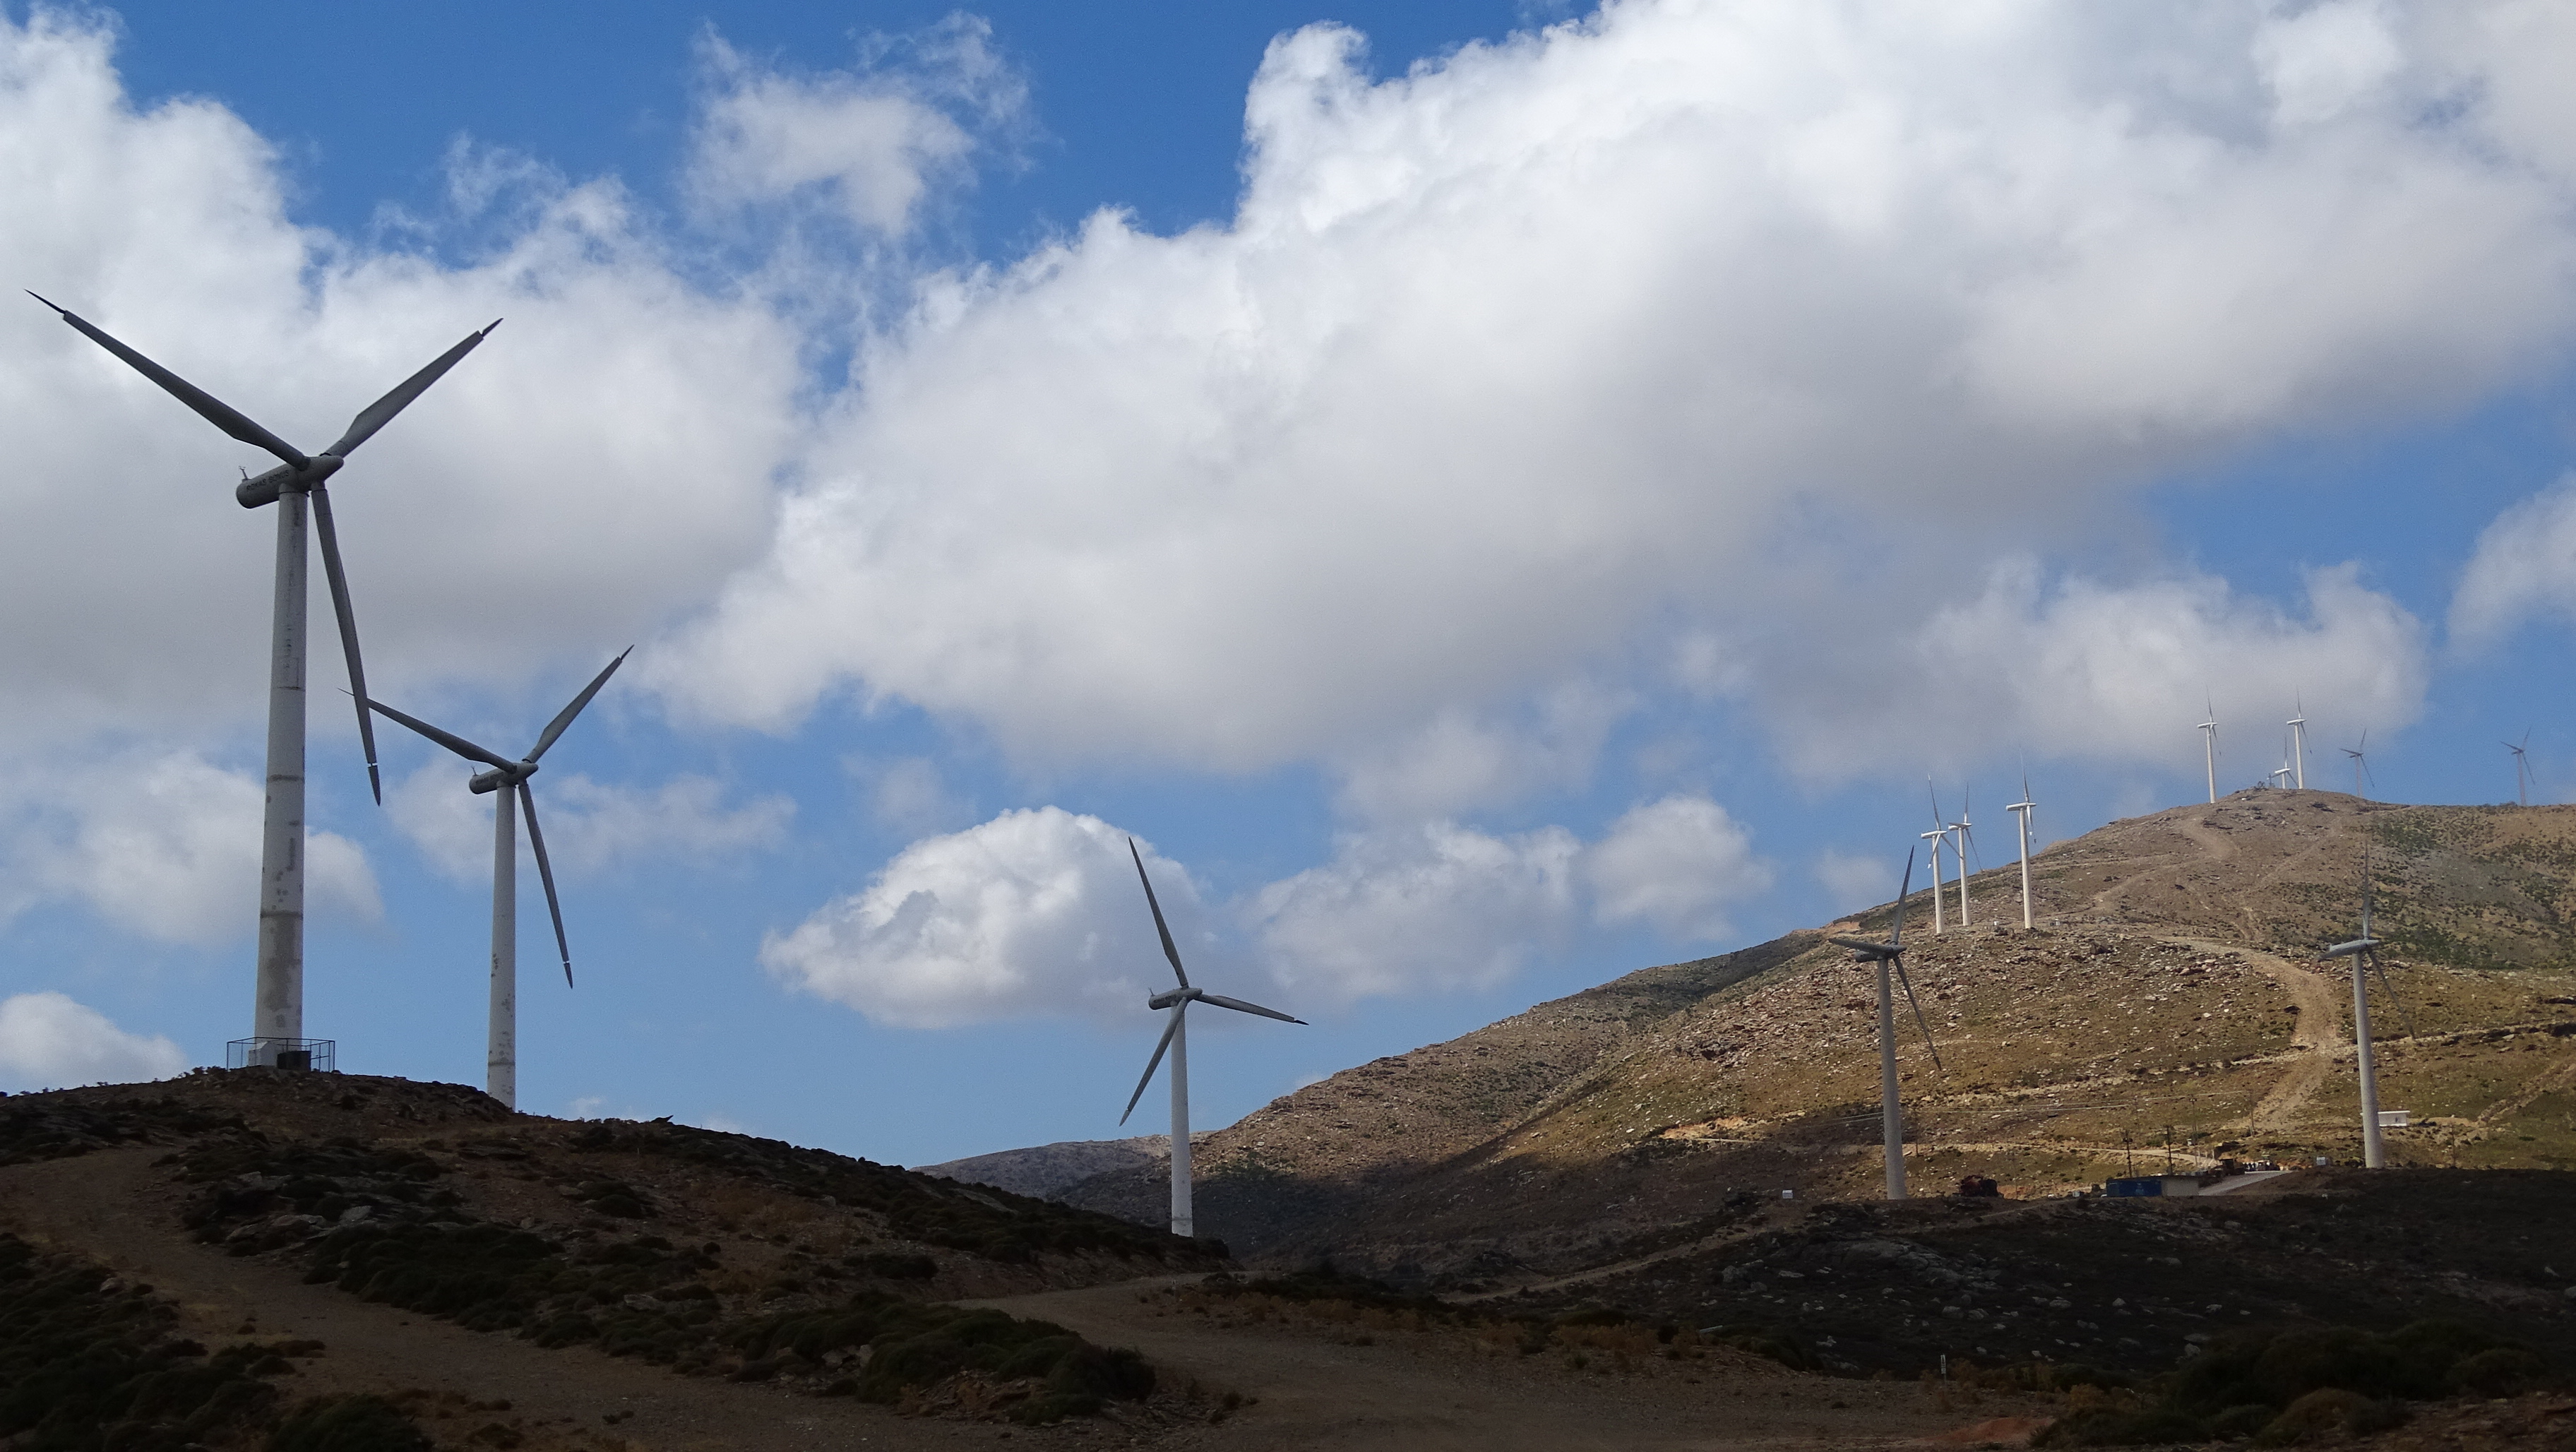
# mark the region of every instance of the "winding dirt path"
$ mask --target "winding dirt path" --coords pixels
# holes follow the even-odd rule
[[[532,1448],[616,1443],[657,1452],[838,1448],[939,1449],[993,1445],[993,1428],[900,1418],[883,1408],[721,1381],[690,1378],[584,1347],[547,1350],[504,1336],[473,1332],[412,1312],[365,1302],[330,1286],[305,1285],[288,1269],[194,1244],[179,1229],[179,1196],[150,1165],[162,1149],[140,1146],[0,1170],[0,1225],[38,1244],[83,1255],[179,1300],[184,1332],[214,1347],[244,1338],[243,1327],[255,1326],[255,1339],[314,1339],[328,1347],[283,1384],[288,1397],[419,1388],[469,1401],[507,1400],[510,1410],[430,1425],[445,1444],[488,1422],[515,1423]]]
[[[2291,995],[2300,1012],[2292,1040],[2293,1051],[2281,1080],[2249,1111],[2244,1124],[2250,1132],[2288,1132],[2303,1114],[2340,1055],[2351,1047],[2342,1025],[2334,980],[2301,964],[2235,943],[2186,938],[2177,940],[2202,951],[2241,953],[2245,962]]]
[[[1905,1444],[1956,1427],[1965,1416],[1937,1410],[1916,1384],[1807,1377],[1730,1353],[1712,1355],[1704,1372],[1679,1373],[1662,1366],[1638,1375],[1571,1372],[1556,1361],[1477,1349],[1456,1332],[1378,1332],[1367,1346],[1340,1345],[1317,1330],[1270,1323],[1216,1327],[1192,1314],[1157,1314],[1171,1303],[1151,1292],[1191,1280],[1169,1279],[971,1302],[1062,1324],[1096,1341],[1135,1347],[1159,1367],[1249,1399],[1240,1413],[1178,1445],[1221,1447],[1237,1452],[1322,1448],[1375,1452],[1671,1452],[1723,1449],[1875,1448]]]

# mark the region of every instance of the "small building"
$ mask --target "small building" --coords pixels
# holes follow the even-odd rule
[[[2118,1178],[2105,1181],[2105,1194],[2111,1197],[2171,1197],[2197,1195],[2203,1192],[2203,1186],[2197,1177],[2190,1175],[2165,1175]]]

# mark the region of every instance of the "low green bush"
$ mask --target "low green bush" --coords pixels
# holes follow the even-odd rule
[[[266,1443],[266,1452],[433,1452],[434,1444],[407,1415],[388,1401],[370,1394],[308,1400],[283,1419]]]

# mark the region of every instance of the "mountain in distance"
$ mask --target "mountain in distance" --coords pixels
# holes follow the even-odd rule
[[[1900,1006],[1909,1175],[1916,1195],[1942,1194],[1969,1173],[1994,1177],[2018,1197],[2054,1194],[2125,1172],[2214,1165],[2218,1159],[2359,1160],[2349,975],[2315,951],[2356,931],[2367,863],[2396,1004],[2372,987],[2382,1107],[2411,1110],[2413,1125],[2388,1136],[2395,1163],[2473,1168],[2576,1166],[2576,807],[2402,807],[2324,791],[2258,789],[2112,824],[2033,858],[2035,931],[2020,929],[2018,868],[2010,862],[1971,877],[1975,926],[1961,930],[1950,883],[1947,932],[1932,934],[1928,889],[1906,902],[1909,965],[1944,1066],[1938,1071]],[[1891,908],[1733,953],[1634,973],[1448,1041],[1345,1070],[1206,1136],[1197,1153],[1199,1227],[1257,1265],[1335,1264],[1447,1289],[1529,1284],[1695,1239],[1732,1197],[1873,1200],[1881,1179],[1873,977],[1823,938],[1830,931],[1888,932]],[[1151,1226],[1162,1219],[1167,1173],[1160,1158],[1130,1160],[1046,1193]],[[973,1175],[1016,1175],[1019,1156],[1078,1166],[1079,1145],[978,1157]]]

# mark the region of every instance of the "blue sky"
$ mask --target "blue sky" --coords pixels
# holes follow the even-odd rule
[[[1108,1134],[1160,1025],[1141,1005],[1160,970],[1122,840],[1143,839],[1199,977],[1313,1023],[1205,1022],[1192,1063],[1203,1126],[1341,1067],[1453,1034],[1636,967],[1727,950],[1886,896],[1931,807],[1971,786],[1984,863],[2003,862],[2025,764],[2044,841],[2199,794],[2201,703],[2216,700],[2225,790],[2276,767],[2293,698],[2312,720],[2310,782],[2339,787],[2364,729],[2381,798],[2502,801],[2525,729],[2547,801],[2576,793],[2564,667],[2576,586],[2569,338],[2576,335],[2576,128],[2558,92],[2576,35],[2549,7],[2188,6],[2145,20],[2045,4],[1939,17],[1878,6],[864,7],[456,8],[396,18],[311,5],[214,20],[200,7],[0,11],[0,254],[8,269],[290,436],[322,438],[382,387],[496,314],[510,322],[334,483],[375,693],[484,741],[515,743],[629,642],[637,655],[536,778],[582,983],[563,991],[524,880],[521,1104],[538,1112],[672,1115],[907,1162]],[[249,456],[30,305],[0,328],[13,505],[0,748],[0,1083],[20,1087],[213,1061],[246,1029],[268,526],[218,489]],[[390,731],[379,811],[337,707],[315,710],[310,1025],[352,1070],[479,1079],[490,828],[459,767]]]

